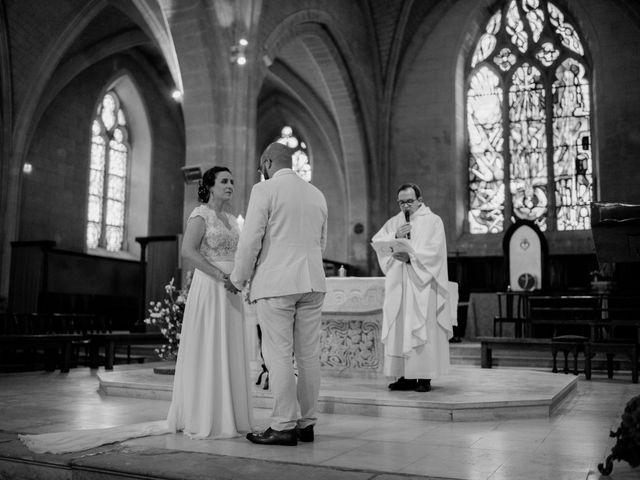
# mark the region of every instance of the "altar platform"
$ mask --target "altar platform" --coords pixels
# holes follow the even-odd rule
[[[320,412],[326,413],[415,420],[451,421],[455,422],[526,418],[547,418],[576,390],[577,378],[571,375],[553,374],[547,369],[481,369],[474,366],[452,365],[451,374],[432,382],[432,391],[426,393],[389,391],[387,386],[392,380],[382,375],[383,349],[380,339],[384,293],[384,277],[333,277],[327,279],[328,290],[322,311],[321,362],[323,373],[319,404]],[[172,376],[154,374],[151,368],[141,367],[119,371],[99,371],[100,391],[108,395],[157,400],[171,400]],[[254,348],[251,353],[253,369],[252,378],[258,379],[259,354],[254,315],[249,308],[245,313],[247,339]],[[270,392],[255,385],[253,392],[254,404],[257,408],[270,408],[273,400]]]
[[[576,389],[578,378],[572,375],[556,374],[540,371],[507,368],[493,369],[481,369],[476,367],[452,366],[450,375],[432,382],[432,390],[426,393],[389,391],[387,387],[390,380],[382,375],[374,372],[347,372],[327,371],[323,372],[320,396],[320,412],[327,413],[421,420],[448,421],[483,421],[496,419],[541,418],[549,417]],[[152,367],[141,368],[118,371],[99,371],[97,375],[100,383],[100,391],[108,395],[161,400],[170,400],[173,379],[171,375],[154,374]],[[270,408],[273,400],[270,392],[254,385],[254,405],[259,408]],[[252,378],[257,378],[257,369]]]

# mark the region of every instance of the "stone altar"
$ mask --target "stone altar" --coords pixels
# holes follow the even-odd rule
[[[381,342],[382,308],[384,297],[384,277],[328,277],[327,282],[327,293],[322,313],[321,352],[321,364],[324,369],[381,372],[383,364],[383,346]]]

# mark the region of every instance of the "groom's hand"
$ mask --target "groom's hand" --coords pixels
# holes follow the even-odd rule
[[[234,284],[231,282],[229,277],[226,277],[225,280],[224,288],[228,291],[233,294],[237,294],[240,290],[236,288]]]

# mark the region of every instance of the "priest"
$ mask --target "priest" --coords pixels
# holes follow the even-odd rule
[[[413,390],[419,392],[431,391],[431,380],[447,374],[450,366],[449,341],[453,334],[453,327],[456,323],[457,297],[457,284],[448,280],[446,239],[442,219],[423,204],[420,188],[411,182],[399,186],[397,196],[400,212],[385,223],[372,239],[374,246],[384,244],[388,248],[375,248],[379,264],[385,276],[385,293],[381,339],[385,347],[384,364],[384,374],[398,379],[389,385],[389,390]]]

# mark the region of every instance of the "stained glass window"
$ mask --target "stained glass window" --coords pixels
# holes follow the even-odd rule
[[[467,93],[467,130],[469,141],[469,231],[474,234],[503,232],[505,220],[525,219],[533,221],[543,230],[584,230],[590,228],[589,207],[592,197],[593,178],[591,153],[590,74],[582,41],[571,20],[553,3],[547,0],[507,0],[491,16],[478,40],[470,60]]]
[[[115,92],[108,92],[103,98],[97,109],[91,128],[92,138],[90,165],[86,246],[91,249],[100,248],[115,252],[123,249],[124,240],[129,148],[127,142],[128,136],[126,117]]]

